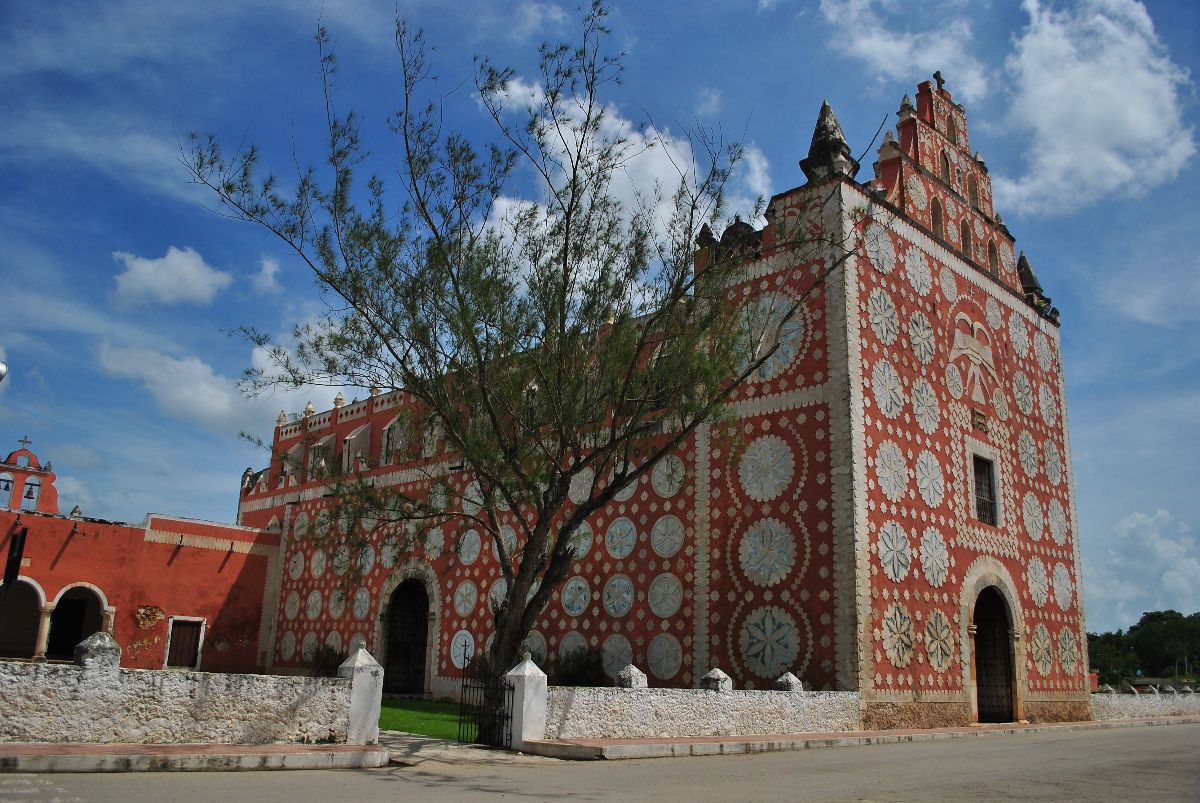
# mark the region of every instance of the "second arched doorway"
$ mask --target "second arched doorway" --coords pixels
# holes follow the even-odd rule
[[[103,604],[96,592],[84,585],[71,588],[60,596],[51,615],[47,655],[48,659],[69,660],[73,658],[75,646],[88,637],[101,630],[103,622]]]
[[[384,665],[384,692],[398,694],[423,694],[425,690],[426,665],[428,649],[429,613],[429,598],[423,583],[416,579],[407,579],[392,592],[388,608],[386,654]]]
[[[972,620],[975,629],[973,658],[979,722],[1010,722],[1015,720],[1015,665],[1013,653],[1012,620],[1006,601],[996,588],[989,586],[981,591],[975,603]]]
[[[0,618],[0,657],[28,659],[34,657],[41,613],[41,603],[38,590],[28,582],[19,578],[9,587],[0,585],[0,605],[3,605],[3,614]]]

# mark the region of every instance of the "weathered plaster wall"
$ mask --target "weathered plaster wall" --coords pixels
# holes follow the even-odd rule
[[[346,741],[350,706],[351,683],[350,679],[266,676],[142,670],[96,671],[81,666],[0,661],[0,742],[21,742],[246,743]]]
[[[1159,694],[1145,693],[1140,695],[1128,694],[1093,694],[1091,698],[1093,719],[1098,720],[1107,720],[1162,716],[1179,716],[1200,715],[1200,694]]]
[[[759,735],[789,733],[850,731],[860,729],[860,698],[856,692],[801,692],[745,691],[719,692],[705,690],[656,688],[652,689],[549,687],[545,738],[622,738],[719,735]]]

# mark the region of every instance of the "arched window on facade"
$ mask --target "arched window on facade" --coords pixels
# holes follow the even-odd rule
[[[948,184],[951,184],[951,172],[949,159],[945,151],[942,151],[940,155],[940,173],[942,180]]]
[[[307,479],[310,481],[329,476],[332,466],[333,455],[332,450],[332,438],[328,437],[310,446],[308,457],[308,474]]]
[[[970,259],[974,259],[972,236],[972,231],[969,221],[965,220],[961,221],[960,229],[962,252]]]
[[[370,445],[370,428],[369,424],[364,424],[343,440],[342,459],[342,468],[344,473],[351,473],[360,469],[366,469]]]
[[[948,140],[953,144],[958,144],[958,131],[955,118],[951,115],[947,117],[946,135]]]
[[[932,212],[932,230],[935,236],[940,239],[944,239],[943,216],[942,207],[939,200],[936,198],[932,200],[931,208]]]
[[[967,181],[968,199],[971,207],[975,209],[980,209],[980,205],[977,179],[974,175],[970,175]]]
[[[994,240],[988,242],[987,249],[988,270],[993,274],[998,274],[998,258],[997,249]]]

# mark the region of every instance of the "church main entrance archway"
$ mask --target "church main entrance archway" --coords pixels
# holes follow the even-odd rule
[[[429,623],[429,598],[423,583],[416,579],[408,579],[401,583],[391,595],[388,611],[386,657],[385,661],[384,692],[399,694],[421,694],[425,692],[425,684]]]
[[[974,647],[974,664],[979,722],[1009,722],[1014,721],[1015,679],[1011,632],[1012,628],[1011,616],[1006,601],[994,586],[983,588],[976,601],[972,619],[975,628]]]
[[[103,605],[97,594],[89,588],[82,586],[71,588],[60,596],[51,615],[47,659],[68,660],[73,659],[75,646],[88,637],[101,630],[103,619]]]

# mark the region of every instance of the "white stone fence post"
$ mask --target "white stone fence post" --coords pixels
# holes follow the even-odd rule
[[[347,736],[347,744],[374,744],[378,742],[383,676],[383,668],[365,648],[357,647],[340,666],[338,672],[339,677],[351,679],[349,722]]]
[[[511,749],[524,752],[526,742],[532,740],[541,740],[545,738],[548,693],[547,684],[547,676],[531,659],[531,654],[526,651],[521,662],[515,666],[504,676],[513,687],[511,721],[512,734]]]

